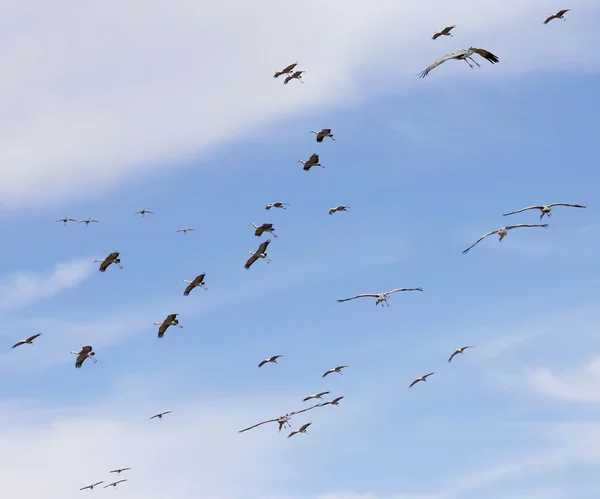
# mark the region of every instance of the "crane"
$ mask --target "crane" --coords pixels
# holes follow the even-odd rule
[[[510,230],[517,228],[526,227],[528,228],[533,227],[540,227],[547,228],[549,224],[516,224],[518,225],[505,226],[490,232],[482,236],[474,243],[469,247],[462,252],[463,254],[467,254],[469,251],[471,249],[481,241],[487,237],[494,234],[499,234],[499,241],[500,243]]]
[[[426,382],[428,377],[434,374],[434,372],[433,372],[426,374],[415,380],[409,385],[409,388],[413,387],[413,386],[419,382]]]
[[[465,350],[469,348],[473,348],[473,346],[465,346],[463,347],[457,348],[450,356],[447,362],[449,362],[450,363],[455,356],[459,354],[463,354]]]
[[[297,430],[292,431],[288,436],[287,438],[289,438],[299,433],[306,433],[307,428],[313,423],[310,422],[303,425]]]
[[[265,232],[272,234],[274,238],[277,238],[277,236],[274,232],[274,227],[272,223],[263,223],[262,225],[258,226],[252,222],[248,226],[252,226],[256,229],[254,235],[258,237],[262,236]]]
[[[147,214],[154,214],[154,213],[144,208],[144,209],[141,210],[135,213],[134,214],[134,215],[141,214],[143,218]]]
[[[452,37],[454,36],[450,33],[452,29],[456,27],[456,25],[452,25],[452,26],[445,27],[444,29],[439,32],[434,33],[432,40],[436,40],[438,37],[443,36],[448,36]]]
[[[341,365],[328,370],[322,375],[323,378],[333,373],[338,373],[341,375],[343,374],[341,370],[350,366],[342,365]]]
[[[331,132],[331,129],[325,128],[320,131],[311,130],[310,133],[316,134],[316,140],[318,143],[322,143],[324,139],[324,138],[328,137],[335,141],[335,139]]]
[[[266,210],[270,210],[271,208],[275,208],[286,209],[285,206],[289,206],[289,203],[282,202],[278,201],[279,202],[269,203],[265,208]]]
[[[95,260],[95,262],[100,262],[101,264],[99,268],[99,272],[105,272],[108,267],[113,263],[123,270],[123,266],[120,263],[121,261],[119,257],[119,252],[113,252],[104,259],[102,260]]]
[[[477,54],[484,58],[493,64],[499,62],[498,57],[484,49],[471,47],[468,49],[462,49],[451,53],[440,58],[435,61],[418,75],[421,79],[428,75],[430,71],[448,60],[464,60],[473,70],[474,66],[468,61],[470,60],[479,67],[481,66],[472,58],[472,54]]]
[[[201,274],[197,276],[194,280],[190,281],[184,279],[183,282],[189,283],[185,290],[183,294],[184,296],[188,296],[192,290],[196,287],[201,287],[206,290],[207,290],[206,286],[204,284],[204,279],[206,275],[206,273],[201,273]]]
[[[563,21],[567,21],[564,17],[564,15],[571,9],[565,9],[561,10],[555,14],[550,14],[548,18],[542,23],[544,24],[548,24],[551,20],[556,19],[562,19]]]
[[[286,77],[286,78],[283,83],[287,85],[292,79],[297,79],[301,83],[305,83],[300,79],[302,78],[302,74],[306,72],[304,71],[295,71],[294,73]]]
[[[291,73],[297,65],[299,63],[297,62],[294,63],[287,66],[282,70],[281,71],[277,71],[272,77],[277,78],[282,75]]]
[[[164,335],[169,326],[177,326],[181,328],[184,326],[179,325],[179,321],[176,317],[180,314],[169,314],[165,320],[161,323],[158,332],[158,338],[163,338]]]
[[[162,412],[154,415],[149,419],[151,420],[156,418],[161,419],[162,419],[164,415],[171,413],[173,412],[169,410],[169,411]]]
[[[329,209],[329,215],[332,215],[337,212],[347,212],[350,208],[349,206],[339,205],[341,206],[334,207]]]
[[[100,481],[79,489],[80,491],[83,490],[89,489],[92,490],[97,486],[103,483],[104,483],[104,481]]]
[[[75,219],[66,217],[62,219],[60,219],[55,221],[55,223],[62,222],[66,226],[68,222],[77,222]]]
[[[89,226],[90,223],[98,223],[98,221],[90,218],[86,219],[88,220],[82,220],[78,223],[85,223],[87,228],[88,225]]]
[[[266,263],[270,263],[270,261],[267,257],[266,249],[270,242],[270,240],[266,240],[261,243],[256,251],[257,252],[248,251],[252,256],[249,258],[244,266],[245,269],[249,269],[253,264],[255,262],[260,258],[264,259]]]
[[[304,161],[300,159],[296,162],[302,163],[304,165],[303,168],[304,171],[309,171],[311,167],[316,166],[318,166],[322,168],[326,167],[322,165],[319,162],[319,155],[317,154],[312,154],[308,161]]]
[[[382,308],[384,303],[389,307],[387,300],[391,294],[398,292],[413,291],[424,291],[419,287],[417,288],[397,288],[390,291],[384,293],[372,294],[360,294],[349,298],[343,299],[339,299],[336,301],[340,303],[343,302],[353,300],[358,298],[367,297],[372,297],[376,298],[375,306],[381,304]]]
[[[259,368],[268,363],[277,363],[277,359],[283,357],[282,355],[276,355],[265,359],[261,361],[258,365]]]
[[[13,349],[19,346],[24,344],[28,344],[33,345],[33,340],[34,340],[42,334],[43,333],[37,333],[25,339],[19,341],[11,347]]]
[[[95,354],[93,350],[92,346],[83,346],[79,352],[73,351],[69,353],[77,355],[75,366],[77,368],[81,368],[84,361],[88,358],[92,359],[95,364],[98,361],[94,358]]]
[[[320,392],[309,396],[304,398],[303,401],[304,402],[305,402],[312,399],[322,399],[323,396],[330,393],[330,391],[323,391],[325,392]]]
[[[546,215],[551,218],[551,211],[553,207],[558,206],[562,206],[578,208],[587,208],[583,205],[564,203],[552,203],[547,205],[536,205],[517,210],[512,212],[503,214],[503,216],[506,216],[519,213],[526,211],[535,209],[540,210],[541,214],[540,217],[540,221]]]

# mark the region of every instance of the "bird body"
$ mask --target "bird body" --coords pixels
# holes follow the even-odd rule
[[[33,340],[34,340],[42,334],[43,333],[37,333],[25,339],[19,341],[11,347],[13,349],[21,345],[25,344],[29,344],[33,345]]]
[[[444,28],[442,31],[434,33],[432,40],[436,40],[438,37],[443,36],[448,36],[453,37],[453,36],[450,32],[452,29],[456,27],[456,25],[452,25],[454,26],[449,26]]]
[[[343,299],[339,299],[336,301],[340,303],[343,302],[353,300],[358,298],[367,297],[372,297],[376,298],[375,306],[381,304],[382,308],[384,303],[389,307],[387,300],[390,295],[397,292],[404,291],[424,291],[419,287],[417,288],[400,288],[394,289],[385,293],[371,294],[360,294],[349,298]]]
[[[265,259],[266,263],[270,263],[270,261],[267,257],[266,249],[270,242],[270,240],[266,240],[261,243],[256,251],[257,252],[248,251],[252,256],[249,258],[244,266],[245,269],[249,269],[255,261],[256,262],[260,258]]]
[[[312,154],[308,161],[300,160],[296,161],[303,164],[303,170],[305,171],[309,171],[311,167],[316,166],[318,166],[322,168],[326,168],[324,166],[319,163],[319,155],[317,154]]]
[[[164,415],[171,413],[173,411],[164,411],[166,412],[162,412],[154,415],[149,419],[151,420],[155,418],[162,419]]]
[[[193,280],[192,281],[184,280],[182,281],[188,283],[188,285],[185,290],[183,294],[184,296],[188,296],[192,290],[196,287],[201,287],[206,290],[207,290],[206,286],[204,284],[204,279],[207,273],[203,273],[199,275]]]
[[[274,78],[278,78],[280,76],[284,74],[288,74],[292,72],[297,65],[299,63],[297,62],[294,63],[289,65],[282,70],[281,71],[277,71],[273,76]]]
[[[426,382],[428,377],[434,374],[433,372],[426,374],[419,378],[418,378],[412,382],[409,386],[409,388],[412,387],[419,382]]]
[[[472,57],[472,55],[477,54],[484,58],[493,64],[499,62],[499,58],[487,50],[471,47],[468,49],[462,49],[443,56],[435,61],[418,75],[421,79],[428,75],[431,70],[449,60],[464,60],[473,70],[474,66],[469,61],[469,60],[476,64],[479,68],[480,66]]]
[[[301,433],[306,433],[307,428],[313,423],[311,423],[310,422],[303,425],[297,430],[292,431],[288,436],[288,438],[289,438],[296,434]]]
[[[330,391],[323,391],[325,392],[320,392],[309,396],[304,398],[303,401],[304,402],[305,402],[312,399],[322,399],[323,396],[330,393]]]
[[[273,237],[277,238],[277,234],[274,234],[274,230],[275,230],[272,223],[263,223],[262,225],[258,226],[252,222],[248,225],[255,227],[255,231],[254,235],[258,237],[262,236],[265,232],[269,233],[273,235]]]
[[[550,14],[550,16],[542,23],[544,24],[548,24],[551,20],[556,19],[561,19],[566,22],[566,19],[564,19],[564,15],[571,9],[564,9],[562,10],[561,10],[555,14]]]
[[[269,203],[265,208],[266,210],[270,210],[271,208],[275,208],[286,209],[285,206],[289,206],[289,203],[281,202],[276,202],[272,203]]]
[[[350,366],[341,365],[328,370],[322,376],[323,378],[329,375],[330,374],[335,373],[344,374],[341,372],[343,368],[346,368]]]
[[[348,206],[341,205],[333,208],[331,208],[329,210],[329,214],[332,215],[337,212],[346,212],[351,208]]]
[[[173,325],[174,326],[178,326],[181,328],[184,326],[179,325],[179,321],[176,317],[180,314],[169,314],[165,320],[161,323],[158,332],[158,338],[163,338],[165,333],[169,326]]]
[[[259,368],[263,366],[264,364],[269,363],[277,363],[277,359],[283,356],[281,355],[276,355],[271,357],[270,357],[261,361],[258,365]]]
[[[123,270],[123,266],[120,263],[121,261],[119,257],[119,252],[113,252],[107,256],[104,260],[95,260],[95,262],[100,262],[101,264],[99,268],[99,272],[105,272],[108,267],[113,263]]]
[[[535,209],[540,210],[541,214],[540,215],[540,221],[546,215],[551,218],[551,211],[553,207],[558,206],[562,206],[578,208],[586,208],[586,206],[576,204],[562,203],[552,203],[547,205],[537,205],[531,206],[508,213],[503,214],[503,216],[506,216],[519,213],[526,211]]]
[[[78,352],[72,351],[69,353],[77,355],[75,366],[77,368],[81,368],[83,363],[87,358],[91,358],[95,364],[97,362],[95,358],[94,359],[95,353],[93,350],[92,346],[85,346]]]
[[[473,348],[473,346],[465,346],[463,347],[457,348],[451,355],[448,360],[448,362],[451,362],[454,357],[459,354],[463,354],[465,350],[469,348]]]
[[[335,141],[335,139],[331,132],[331,129],[325,128],[320,131],[311,130],[310,133],[316,134],[316,140],[318,143],[322,143],[324,139],[324,138],[328,137]]]
[[[509,230],[516,228],[525,227],[540,227],[547,228],[549,224],[516,224],[518,225],[505,226],[490,232],[486,234],[481,237],[474,243],[470,247],[461,252],[466,255],[469,251],[471,249],[481,241],[487,237],[494,234],[498,234],[500,243],[507,234]]]

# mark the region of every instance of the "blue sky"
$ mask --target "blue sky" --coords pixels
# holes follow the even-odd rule
[[[64,0],[67,17],[45,24],[56,12],[32,14],[24,2],[9,14],[0,52],[11,77],[1,84],[8,117],[1,117],[0,227],[6,236],[0,268],[0,339],[7,349],[0,356],[0,479],[11,496],[76,498],[80,487],[109,478],[108,469],[130,466],[129,481],[113,492],[133,498],[321,499],[589,498],[598,495],[600,358],[597,248],[600,240],[596,154],[600,57],[587,48],[597,41],[598,6],[586,1],[561,20],[540,28],[547,11],[563,9],[539,1],[507,2],[477,15],[471,0],[432,13],[433,1],[418,6],[378,0],[369,7],[334,2],[284,6],[269,0],[254,9],[233,0],[203,11],[196,3],[179,0],[168,10],[129,1],[119,17],[117,2],[83,6]],[[293,428],[312,421],[307,434],[288,439],[270,424],[239,435],[238,429],[304,407],[303,397],[324,389],[344,398],[338,407],[324,407],[292,418]],[[502,218],[502,213],[552,201],[585,204],[586,210],[555,207],[547,229],[515,230],[500,244],[491,236],[465,256],[460,253],[482,235],[507,223],[540,223],[537,211]],[[475,43],[497,54],[501,62],[471,71],[463,62],[448,61],[420,81],[415,75],[439,56]],[[242,266],[259,243],[248,223],[273,222],[278,236],[269,247],[270,265],[258,260],[248,272]],[[297,19],[276,45],[262,28],[222,16],[230,9],[266,22]],[[419,285],[424,293],[396,293],[383,310],[367,299],[337,304],[336,298]],[[299,59],[305,83],[283,87],[271,73]],[[99,361],[76,371],[70,350],[93,344]],[[100,273],[93,262],[119,250],[124,268]],[[161,341],[152,323],[178,312],[183,329],[170,328]],[[205,271],[208,291],[197,289],[183,298],[184,282]],[[315,152],[327,168],[304,172],[298,162]],[[309,130],[331,127],[337,141],[318,144]],[[455,37],[429,40],[434,30],[457,23]],[[94,225],[53,223],[64,217],[100,220]],[[476,346],[448,365],[447,356],[463,344]],[[35,344],[9,349],[16,341],[42,331]],[[303,38],[303,20],[315,22],[315,37]],[[277,365],[256,366],[265,356],[284,355]],[[320,374],[339,364],[349,365],[343,376]],[[431,379],[408,390],[411,380],[433,370]],[[287,210],[264,210],[274,200],[291,203]],[[350,205],[350,213],[326,214],[335,205]],[[160,422],[147,418],[164,409],[174,411]],[[156,213],[143,218],[132,214],[144,207]],[[198,229],[185,235],[174,232],[182,226]]]

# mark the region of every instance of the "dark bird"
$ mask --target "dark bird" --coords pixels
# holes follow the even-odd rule
[[[313,423],[311,423],[310,422],[303,425],[297,430],[292,431],[288,436],[288,438],[289,438],[296,434],[301,433],[306,433],[307,428]]]
[[[503,216],[506,216],[514,214],[523,212],[528,210],[532,210],[536,209],[541,211],[540,220],[546,215],[551,218],[551,211],[553,207],[558,206],[562,206],[578,208],[586,208],[586,206],[576,204],[560,203],[553,203],[546,205],[536,205],[528,207],[508,213],[503,214]]]
[[[319,162],[319,155],[317,154],[312,154],[308,161],[298,160],[297,162],[304,164],[303,169],[305,171],[309,171],[311,167],[316,166],[318,166],[324,168],[326,167],[322,165]]]
[[[264,259],[266,263],[270,263],[270,261],[267,257],[266,249],[270,242],[270,240],[266,240],[261,243],[256,251],[257,252],[248,251],[252,256],[249,258],[244,266],[245,269],[249,269],[255,261],[256,262],[260,258]]]
[[[277,208],[286,209],[285,206],[289,206],[289,203],[279,202],[275,202],[273,203],[269,203],[265,208],[266,210],[270,210],[272,208]]]
[[[164,415],[171,413],[173,411],[166,411],[154,415],[150,418],[149,419],[151,420],[155,418],[162,419]]]
[[[88,225],[89,226],[90,223],[98,223],[98,221],[90,218],[86,219],[88,220],[82,220],[78,223],[85,223],[87,228]]]
[[[454,36],[450,33],[452,29],[456,27],[456,25],[452,25],[454,26],[445,27],[442,31],[438,32],[437,32],[433,35],[432,40],[434,40],[441,36],[448,36],[452,37]]]
[[[471,57],[475,53],[486,59],[493,64],[499,62],[499,58],[487,50],[471,47],[468,49],[464,49],[453,52],[440,58],[435,61],[418,75],[421,79],[428,75],[430,71],[448,60],[464,60],[473,70],[474,66],[468,61],[470,60],[479,67],[481,66]]]
[[[163,338],[164,335],[169,326],[179,326],[180,328],[184,327],[179,325],[179,321],[176,317],[180,314],[171,314],[167,316],[167,317],[160,325],[158,332],[158,338]]]
[[[154,213],[148,210],[144,209],[141,210],[133,214],[135,215],[140,214],[141,214],[143,218],[146,214],[154,214]]]
[[[115,487],[120,483],[127,481],[127,479],[123,479],[112,483],[105,486],[103,487],[106,488],[111,486]]]
[[[188,283],[188,285],[185,290],[183,294],[184,296],[188,296],[192,290],[196,287],[201,287],[206,290],[207,290],[206,286],[204,284],[204,279],[206,275],[206,273],[202,273],[199,275],[193,280],[192,281],[184,280],[182,281]]]
[[[105,272],[108,267],[113,263],[123,270],[123,266],[120,263],[121,261],[119,257],[119,252],[113,252],[107,256],[104,260],[95,260],[95,262],[101,262],[99,269],[100,272]]]
[[[555,14],[550,14],[550,16],[542,23],[544,24],[548,24],[551,20],[556,19],[561,19],[566,22],[566,19],[564,19],[564,15],[571,9],[564,9],[562,10],[561,10]]]
[[[119,474],[124,471],[131,470],[131,468],[123,468],[121,469],[117,469],[109,471],[109,473],[115,473]]]
[[[458,348],[452,353],[448,360],[448,362],[451,362],[454,357],[459,354],[463,354],[465,350],[469,348],[473,348],[473,346],[463,346],[465,347]]]
[[[298,62],[294,62],[296,63],[291,64],[280,71],[278,71],[272,76],[275,78],[277,78],[282,75],[291,73],[294,69],[297,66]]]
[[[341,365],[343,366],[338,366],[327,371],[322,375],[323,378],[332,373],[335,373],[344,374],[340,371],[344,368],[348,367],[350,366]]]
[[[68,222],[77,222],[76,220],[71,218],[66,217],[62,219],[60,219],[55,221],[55,223],[60,222],[64,222],[62,223],[66,226]]]
[[[519,224],[517,225],[505,226],[490,232],[482,236],[474,243],[469,247],[462,252],[463,254],[467,254],[469,251],[471,249],[481,241],[487,237],[494,234],[499,234],[499,241],[500,243],[507,234],[509,230],[516,228],[525,227],[540,227],[547,228],[549,224]]]
[[[269,363],[277,363],[277,359],[283,356],[281,355],[276,355],[269,358],[262,360],[258,365],[259,368],[263,366],[264,364]]]
[[[331,133],[331,129],[325,128],[318,132],[314,130],[311,130],[310,133],[316,134],[316,140],[318,143],[322,143],[324,139],[324,138],[328,137],[335,141],[334,137]]]
[[[25,339],[19,341],[11,347],[13,349],[21,345],[26,344],[33,344],[33,340],[34,340],[42,334],[43,333],[37,333]]]
[[[265,232],[269,233],[273,235],[273,237],[277,238],[277,234],[274,234],[274,230],[275,230],[272,223],[264,223],[260,226],[258,226],[252,222],[248,226],[253,226],[255,229],[254,235],[258,237],[262,236]]]
[[[77,368],[81,368],[83,363],[87,358],[91,358],[95,364],[98,361],[94,358],[95,354],[93,350],[92,346],[85,346],[78,352],[72,351],[69,353],[77,355],[75,366]]]
[[[98,485],[103,483],[105,482],[102,481],[95,483],[79,489],[80,491],[83,490],[88,489],[92,490]]]
[[[320,404],[320,406],[332,405],[339,406],[339,402],[345,397],[341,396],[330,401],[326,401],[326,402]]]
[[[426,378],[434,374],[433,372],[422,376],[423,377],[418,378],[412,382],[409,386],[409,388],[412,387],[419,382],[426,382],[427,380]]]
[[[296,79],[302,83],[303,83],[302,79],[301,81],[302,75],[305,71],[295,71],[294,73],[289,76],[287,76],[283,83],[287,85],[292,79]]]
[[[337,212],[349,212],[347,211],[351,208],[348,206],[341,205],[329,209],[329,214],[332,215]]]

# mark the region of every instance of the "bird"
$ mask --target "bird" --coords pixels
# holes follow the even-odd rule
[[[99,481],[101,482],[94,483],[85,487],[79,489],[80,491],[83,490],[88,489],[92,490],[98,485],[104,483],[103,481]]]
[[[311,167],[316,166],[318,166],[324,168],[326,167],[322,165],[319,162],[319,155],[317,154],[312,154],[308,161],[304,161],[300,159],[296,162],[302,163],[304,165],[302,170],[309,171]]]
[[[311,130],[310,133],[316,134],[316,140],[318,143],[322,143],[324,139],[324,138],[328,137],[335,141],[334,137],[331,133],[331,129],[325,128],[318,132],[314,130]]]
[[[456,27],[456,25],[452,25],[452,26],[445,27],[444,29],[439,32],[434,33],[432,40],[434,40],[441,36],[448,36],[452,37],[454,36],[450,33],[452,29]]]
[[[164,415],[171,413],[173,411],[166,411],[154,415],[150,418],[149,419],[151,420],[155,418],[162,419]]]
[[[270,259],[267,258],[266,248],[271,241],[269,239],[262,242],[259,246],[256,252],[248,251],[252,256],[249,258],[244,266],[245,269],[249,269],[255,261],[256,262],[260,258],[265,259],[266,263],[270,263]]]
[[[349,366],[342,365],[334,368],[330,369],[323,374],[322,376],[323,378],[332,373],[338,373],[342,375],[343,373],[340,371],[344,368],[349,367]]]
[[[271,357],[270,357],[261,361],[258,365],[259,368],[263,366],[264,364],[269,363],[277,363],[277,359],[283,356],[281,355],[276,355]]]
[[[26,344],[33,344],[33,340],[40,336],[43,333],[37,333],[25,339],[19,341],[11,347],[13,349],[21,345]]]
[[[385,293],[371,294],[360,294],[349,298],[336,300],[339,303],[364,297],[372,297],[376,298],[375,306],[381,304],[382,308],[384,303],[389,307],[387,300],[390,295],[396,292],[405,291],[424,291],[419,287],[417,288],[400,288],[394,289]]]
[[[469,348],[473,348],[473,346],[463,346],[465,347],[458,348],[452,353],[447,362],[451,362],[454,357],[459,354],[463,354],[465,350]]]
[[[270,210],[272,208],[277,208],[286,209],[285,206],[289,206],[289,203],[282,202],[278,201],[280,202],[269,203],[265,208],[266,210]]]
[[[332,405],[339,406],[339,401],[345,397],[341,396],[329,401],[327,401],[320,404],[320,406]]]
[[[548,18],[542,23],[544,24],[548,24],[551,20],[556,19],[561,19],[566,22],[566,19],[564,19],[564,15],[571,9],[564,9],[562,10],[561,10],[555,14],[550,14]]]
[[[475,53],[486,59],[493,64],[499,62],[499,58],[487,50],[471,47],[468,49],[462,49],[451,53],[440,58],[435,61],[418,75],[421,79],[428,75],[430,71],[446,61],[454,59],[457,60],[464,60],[473,70],[474,66],[468,61],[470,60],[479,67],[481,66],[471,57]]]
[[[277,71],[273,76],[274,78],[278,78],[280,76],[284,74],[288,74],[292,72],[297,65],[299,63],[297,62],[294,63],[289,65],[282,70],[281,71]]]
[[[330,391],[323,391],[325,392],[320,392],[309,396],[304,398],[303,401],[304,402],[305,402],[312,399],[322,399],[323,396],[330,393]]]
[[[505,226],[490,232],[486,234],[481,237],[474,243],[469,247],[462,252],[462,254],[467,254],[469,251],[471,249],[481,241],[489,236],[497,233],[499,236],[499,241],[500,243],[510,230],[521,227],[540,227],[547,228],[549,224],[516,224],[518,225]]]
[[[303,425],[297,430],[292,431],[288,436],[288,438],[289,438],[296,434],[301,433],[306,433],[307,428],[313,423],[310,422]]]
[[[281,428],[290,427],[290,423],[289,422],[292,416],[308,411],[320,406],[320,404],[316,404],[309,407],[301,410],[292,412],[284,415],[277,418],[270,419],[263,421],[239,431],[237,432],[241,433],[257,427],[267,423],[273,422],[277,422],[279,426],[279,432],[281,432]]]
[[[121,261],[119,257],[119,252],[113,252],[107,256],[104,260],[95,260],[95,262],[100,262],[101,264],[99,268],[99,272],[105,272],[108,267],[113,263],[117,265],[121,270],[124,267],[120,263]]]
[[[90,218],[86,219],[88,220],[82,220],[78,223],[85,223],[87,228],[88,225],[89,226],[90,223],[98,223],[98,221]]]
[[[188,231],[194,231],[197,229],[191,228],[181,228],[176,231],[177,233],[180,232],[184,232],[182,233],[187,234]]]
[[[294,73],[286,77],[286,78],[283,83],[287,85],[292,79],[296,79],[302,83],[303,83],[302,79],[301,81],[302,75],[305,71],[295,71]]]
[[[109,484],[103,487],[106,488],[111,486],[115,487],[120,483],[127,481],[127,479],[123,479]]]
[[[254,235],[258,237],[260,237],[263,233],[267,232],[273,235],[273,237],[277,238],[277,234],[274,234],[274,230],[275,230],[272,223],[264,223],[260,226],[258,226],[252,222],[248,226],[252,226],[256,229]]]
[[[192,290],[196,287],[201,287],[206,290],[207,290],[206,286],[204,284],[204,279],[206,275],[206,273],[201,273],[201,274],[197,276],[194,280],[190,281],[184,279],[183,282],[189,283],[185,290],[183,294],[184,296],[188,296]]]
[[[351,208],[348,206],[341,205],[333,208],[331,208],[329,210],[329,215],[332,215],[337,212],[346,212]]]
[[[169,326],[173,325],[174,326],[178,326],[181,328],[184,326],[179,325],[179,320],[175,318],[180,314],[171,314],[167,316],[167,317],[160,325],[158,332],[158,338],[163,338],[164,335]]]
[[[409,388],[412,387],[419,382],[425,382],[427,381],[426,378],[434,374],[433,372],[424,375],[419,378],[418,378],[412,382],[409,386]]]
[[[154,214],[154,213],[144,208],[144,209],[141,210],[135,213],[134,214],[134,215],[139,214],[141,214],[143,218],[146,214]]]
[[[71,218],[66,217],[62,219],[60,219],[55,221],[55,223],[60,222],[64,222],[62,223],[66,226],[68,222],[77,222],[76,220]]]
[[[117,469],[109,471],[109,473],[115,473],[119,474],[124,471],[131,470],[131,468],[123,468],[121,469]]]
[[[91,358],[95,364],[98,361],[94,358],[95,354],[93,350],[92,346],[83,346],[79,352],[73,351],[69,353],[77,355],[75,366],[77,368],[81,368],[83,363],[87,358]]]
[[[576,204],[562,203],[552,203],[547,205],[536,205],[517,210],[512,212],[503,214],[503,216],[507,216],[529,210],[537,209],[541,211],[540,220],[546,215],[551,218],[551,211],[553,207],[558,206],[562,206],[578,208],[586,208],[586,206]]]

